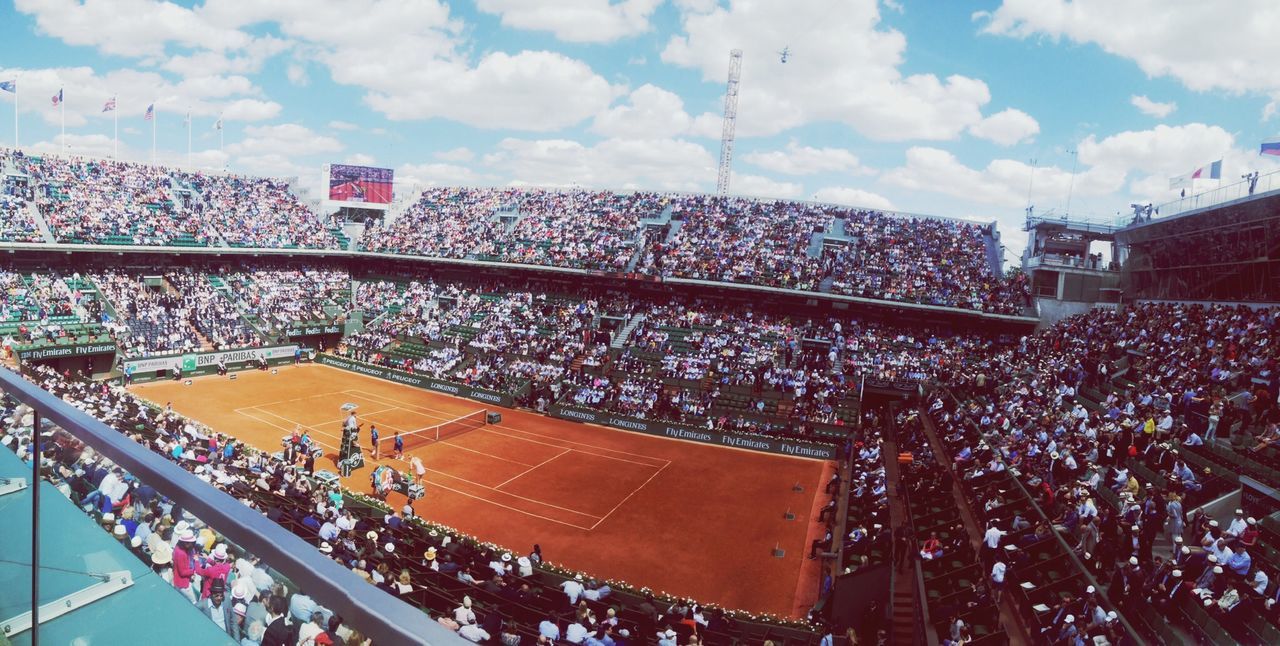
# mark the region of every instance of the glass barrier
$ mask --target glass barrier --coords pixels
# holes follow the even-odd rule
[[[257,454],[220,447],[188,424],[177,429],[135,400],[104,384],[71,381],[48,369],[30,373],[48,392],[8,370],[0,370],[0,508],[8,512],[0,526],[0,574],[9,585],[0,586],[0,621],[5,639],[14,644],[173,643],[177,635],[186,645],[258,643],[269,630],[315,641],[354,644],[436,644],[467,643],[427,614],[368,582],[389,578],[365,569],[367,561],[341,562],[333,546],[306,541],[290,524],[299,509],[339,505],[322,484]],[[34,469],[43,476],[38,488],[30,478]],[[88,413],[113,423],[114,430]]]

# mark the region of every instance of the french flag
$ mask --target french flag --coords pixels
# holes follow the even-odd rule
[[[1192,175],[1192,179],[1221,179],[1221,172],[1222,160],[1218,160],[1205,167],[1198,168]],[[1207,175],[1205,174],[1207,170]]]
[[[52,104],[53,106],[57,106],[63,102],[63,91],[61,88],[58,93],[51,98]]]

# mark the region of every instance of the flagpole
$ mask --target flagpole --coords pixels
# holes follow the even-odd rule
[[[152,113],[153,131],[153,140],[151,160],[153,166],[156,162],[156,124],[158,120],[158,109],[155,108],[153,103]]]
[[[118,106],[116,103],[116,96],[112,98],[113,106],[114,130],[113,158],[117,161],[119,160],[118,153],[118,119],[119,111]]]
[[[65,98],[62,94],[62,89],[59,93],[60,97],[59,104],[60,108],[61,124],[62,154],[66,156],[65,124]]]
[[[189,109],[186,118],[188,134],[188,146],[186,164],[188,171],[191,167],[192,130],[191,115],[190,111]]]
[[[14,148],[17,149],[20,147],[19,138],[19,88],[18,77],[15,77],[14,90]]]

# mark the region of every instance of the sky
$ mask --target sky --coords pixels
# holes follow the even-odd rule
[[[117,154],[123,159],[150,161],[154,126],[157,159],[170,165],[188,165],[186,114],[191,113],[191,166],[297,178],[304,189],[319,191],[324,163],[347,163],[395,168],[398,196],[439,185],[531,185],[712,192],[716,186],[729,51],[743,50],[731,194],[821,200],[849,205],[998,222],[1013,260],[1025,244],[1025,209],[1080,218],[1111,219],[1134,202],[1161,204],[1177,197],[1168,180],[1223,158],[1223,184],[1251,171],[1274,172],[1280,163],[1257,155],[1258,143],[1280,131],[1280,44],[1268,27],[1280,23],[1280,2],[1238,0],[1229,7],[1197,0],[983,0],[972,2],[865,0],[215,0],[187,4],[147,0],[17,0],[0,6],[0,81],[17,80],[19,142],[23,148],[97,156]],[[13,146],[14,93],[0,92],[0,145]],[[142,118],[153,102],[158,108],[154,124]],[[1194,191],[1215,188],[1217,181],[1199,181]],[[50,101],[62,89],[62,110]],[[113,96],[118,109],[102,111]]]

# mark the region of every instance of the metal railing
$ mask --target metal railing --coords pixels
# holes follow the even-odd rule
[[[41,422],[56,425],[196,516],[244,549],[251,551],[313,597],[380,644],[462,644],[469,643],[431,619],[426,613],[375,587],[340,564],[323,556],[315,547],[229,495],[213,487],[122,434],[7,369],[0,369],[0,391],[33,409],[35,415],[33,437],[33,474],[42,473]],[[39,570],[39,511],[41,486],[33,486],[32,572]],[[32,643],[37,645],[39,620],[39,576],[32,575]]]
[[[1218,205],[1253,196],[1280,190],[1280,171],[1273,172],[1259,176],[1255,183],[1247,179],[1158,205],[1159,219],[1186,212]]]
[[[1093,262],[1077,256],[1071,256],[1059,254],[1045,254],[1028,257],[1025,264],[1028,269],[1039,266],[1049,266],[1097,271],[1117,271],[1109,263]]]

